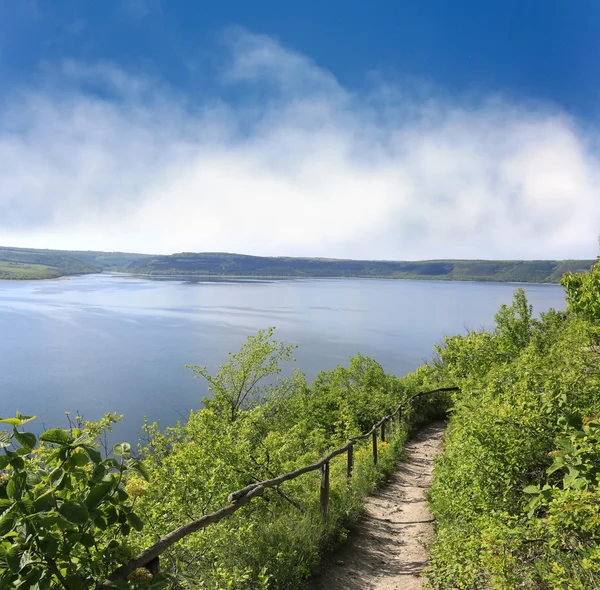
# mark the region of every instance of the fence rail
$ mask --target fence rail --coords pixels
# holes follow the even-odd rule
[[[321,470],[320,501],[322,518],[327,519],[329,496],[329,463],[335,457],[343,453],[347,453],[347,477],[351,478],[354,462],[353,449],[356,442],[372,437],[373,458],[374,464],[378,463],[378,432],[381,432],[381,441],[385,441],[387,423],[397,416],[399,425],[402,418],[402,412],[414,399],[427,395],[453,391],[457,391],[459,387],[446,387],[415,394],[403,402],[390,414],[383,417],[365,434],[351,438],[345,445],[333,450],[315,463],[264,481],[252,484],[229,494],[228,500],[231,504],[180,527],[172,531],[124,565],[115,570],[104,582],[97,586],[97,590],[114,590],[113,581],[124,579],[137,569],[145,567],[153,573],[159,571],[158,559],[161,554],[184,537],[219,521],[235,512],[254,498],[260,496],[265,489],[277,487],[286,481],[294,479],[304,474],[317,470]]]

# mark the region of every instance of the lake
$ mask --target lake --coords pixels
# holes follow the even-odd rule
[[[186,415],[190,408],[198,408],[206,392],[205,384],[184,367],[188,364],[204,364],[214,371],[227,360],[227,352],[238,350],[248,335],[268,326],[276,326],[275,338],[298,345],[297,365],[312,380],[319,370],[333,367],[359,352],[377,359],[387,371],[402,375],[415,369],[433,354],[433,345],[447,335],[493,325],[493,316],[503,302],[509,304],[518,285],[496,283],[342,279],[332,280],[223,280],[148,279],[106,274],[36,282],[0,281],[0,416],[12,416],[16,410],[39,416],[31,430],[65,425],[65,410],[96,420],[108,411],[126,415],[115,433],[124,440],[135,441],[144,416],[165,426]],[[523,285],[536,313],[553,308],[564,309],[563,289],[556,285]]]

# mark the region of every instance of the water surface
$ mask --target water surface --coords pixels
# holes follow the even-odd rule
[[[152,280],[103,273],[54,281],[26,282],[0,281],[0,416],[13,415],[15,411],[38,414],[37,428],[64,425],[64,411],[80,412],[90,419],[97,419],[106,412],[118,411],[126,416],[117,434],[134,441],[144,416],[168,426],[198,406],[207,389],[184,365],[203,364],[213,371],[226,361],[228,351],[237,351],[247,336],[262,328],[276,326],[276,338],[299,345],[296,364],[312,379],[320,369],[329,369],[359,352],[377,359],[386,370],[401,375],[413,370],[432,356],[433,345],[445,336],[490,325],[501,303],[510,303],[517,285],[493,283],[349,279],[325,280]],[[551,307],[564,309],[563,289],[555,285],[523,285],[536,314]]]

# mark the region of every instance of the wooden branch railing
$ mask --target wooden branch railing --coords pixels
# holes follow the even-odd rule
[[[146,567],[155,573],[158,568],[157,561],[159,556],[178,541],[187,536],[234,513],[254,498],[261,495],[265,489],[277,487],[286,481],[292,480],[306,473],[318,470],[321,472],[320,499],[321,514],[323,519],[327,518],[329,498],[329,464],[332,459],[340,454],[347,453],[347,477],[351,478],[354,465],[353,451],[355,443],[372,437],[373,464],[378,463],[378,432],[381,432],[381,442],[386,440],[386,423],[393,424],[392,419],[398,416],[398,427],[401,423],[403,410],[415,399],[430,394],[439,394],[444,392],[457,391],[459,387],[446,387],[417,393],[398,405],[394,411],[374,424],[370,431],[362,435],[353,437],[343,446],[333,450],[315,463],[271,479],[249,485],[228,495],[228,500],[231,504],[216,511],[184,525],[172,531],[124,565],[115,570],[104,582],[97,586],[97,590],[115,590],[112,582],[126,578],[138,568]]]

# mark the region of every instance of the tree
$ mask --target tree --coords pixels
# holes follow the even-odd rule
[[[531,337],[532,319],[532,306],[528,304],[525,292],[521,287],[515,291],[513,303],[509,306],[503,304],[495,315],[496,327],[493,335],[497,337],[501,353],[508,354],[514,356],[521,350],[526,347],[529,342]]]
[[[215,376],[211,376],[206,366],[186,366],[195,372],[197,377],[202,377],[208,381],[212,397],[204,400],[205,406],[218,411],[228,416],[232,423],[236,420],[240,411],[249,407],[264,397],[272,388],[274,381],[281,385],[282,381],[278,376],[281,372],[280,362],[294,361],[293,354],[296,345],[286,345],[273,339],[274,328],[270,327],[266,330],[261,330],[255,335],[249,336],[239,352],[234,354],[230,353],[228,362],[219,369]]]

